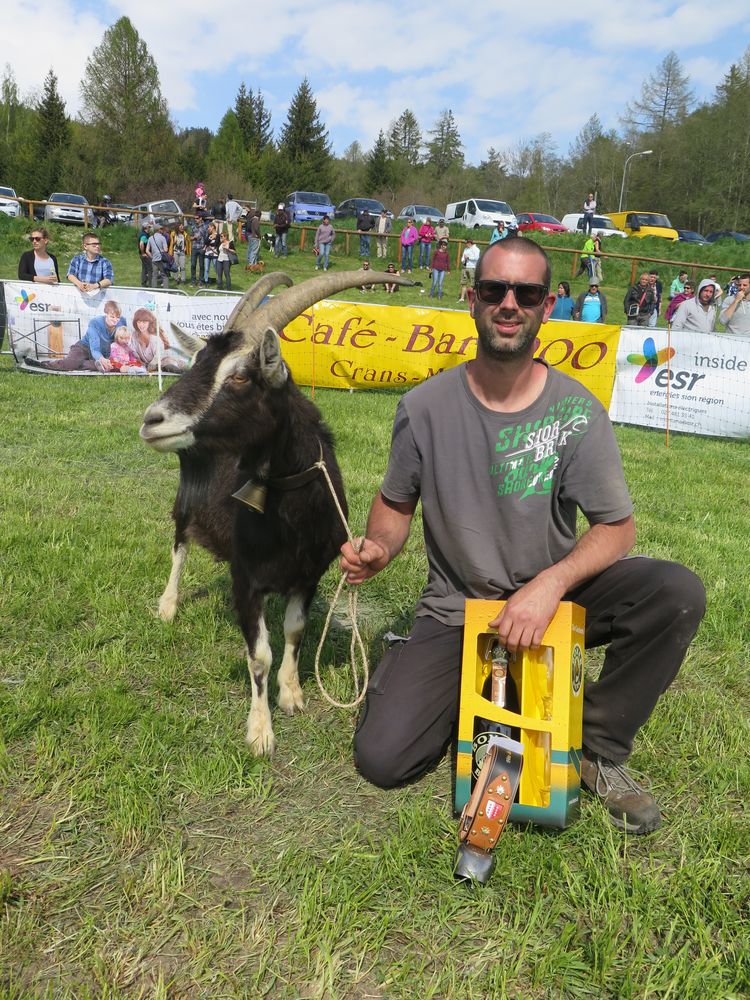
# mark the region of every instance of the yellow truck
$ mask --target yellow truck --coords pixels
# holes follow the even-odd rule
[[[655,236],[675,241],[678,239],[678,235],[667,216],[661,213],[646,211],[626,211],[610,213],[610,217],[615,227],[627,233],[627,235],[640,237]]]

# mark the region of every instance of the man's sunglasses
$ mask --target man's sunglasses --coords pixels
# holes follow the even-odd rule
[[[525,283],[513,283],[505,281],[487,280],[483,279],[476,282],[475,291],[478,298],[483,302],[487,304],[497,305],[503,302],[509,291],[513,291],[516,300],[519,306],[526,308],[538,307],[543,302],[549,291],[548,285]]]

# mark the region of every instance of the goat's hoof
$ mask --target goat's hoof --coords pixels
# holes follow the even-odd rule
[[[162,598],[159,603],[158,608],[158,615],[161,620],[165,622],[170,622],[174,619],[177,608],[177,604],[176,600]]]
[[[272,756],[275,749],[275,738],[271,724],[263,721],[254,719],[249,715],[247,725],[246,740],[253,754],[257,756]]]
[[[305,710],[306,705],[303,693],[301,688],[298,684],[294,686],[289,685],[279,690],[278,705],[282,712],[290,716],[295,714],[295,712],[301,712]]]

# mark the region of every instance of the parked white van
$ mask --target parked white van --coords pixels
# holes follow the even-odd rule
[[[503,201],[480,198],[469,198],[459,202],[448,204],[445,215],[445,221],[449,224],[454,223],[463,225],[468,228],[476,229],[485,226],[494,228],[497,222],[502,220],[507,227],[517,228],[517,219],[511,207]]]
[[[603,237],[614,236],[619,236],[627,239],[627,233],[616,228],[610,218],[605,215],[594,215],[592,225],[592,233],[600,233]],[[560,223],[568,229],[574,232],[583,230],[583,213],[572,213],[564,216]]]

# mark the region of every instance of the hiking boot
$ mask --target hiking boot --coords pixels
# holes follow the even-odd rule
[[[655,830],[661,825],[661,817],[658,805],[650,792],[638,785],[628,772],[624,766],[601,756],[586,751],[581,761],[581,783],[598,797],[608,810],[611,822],[619,829],[634,835],[643,835]]]

